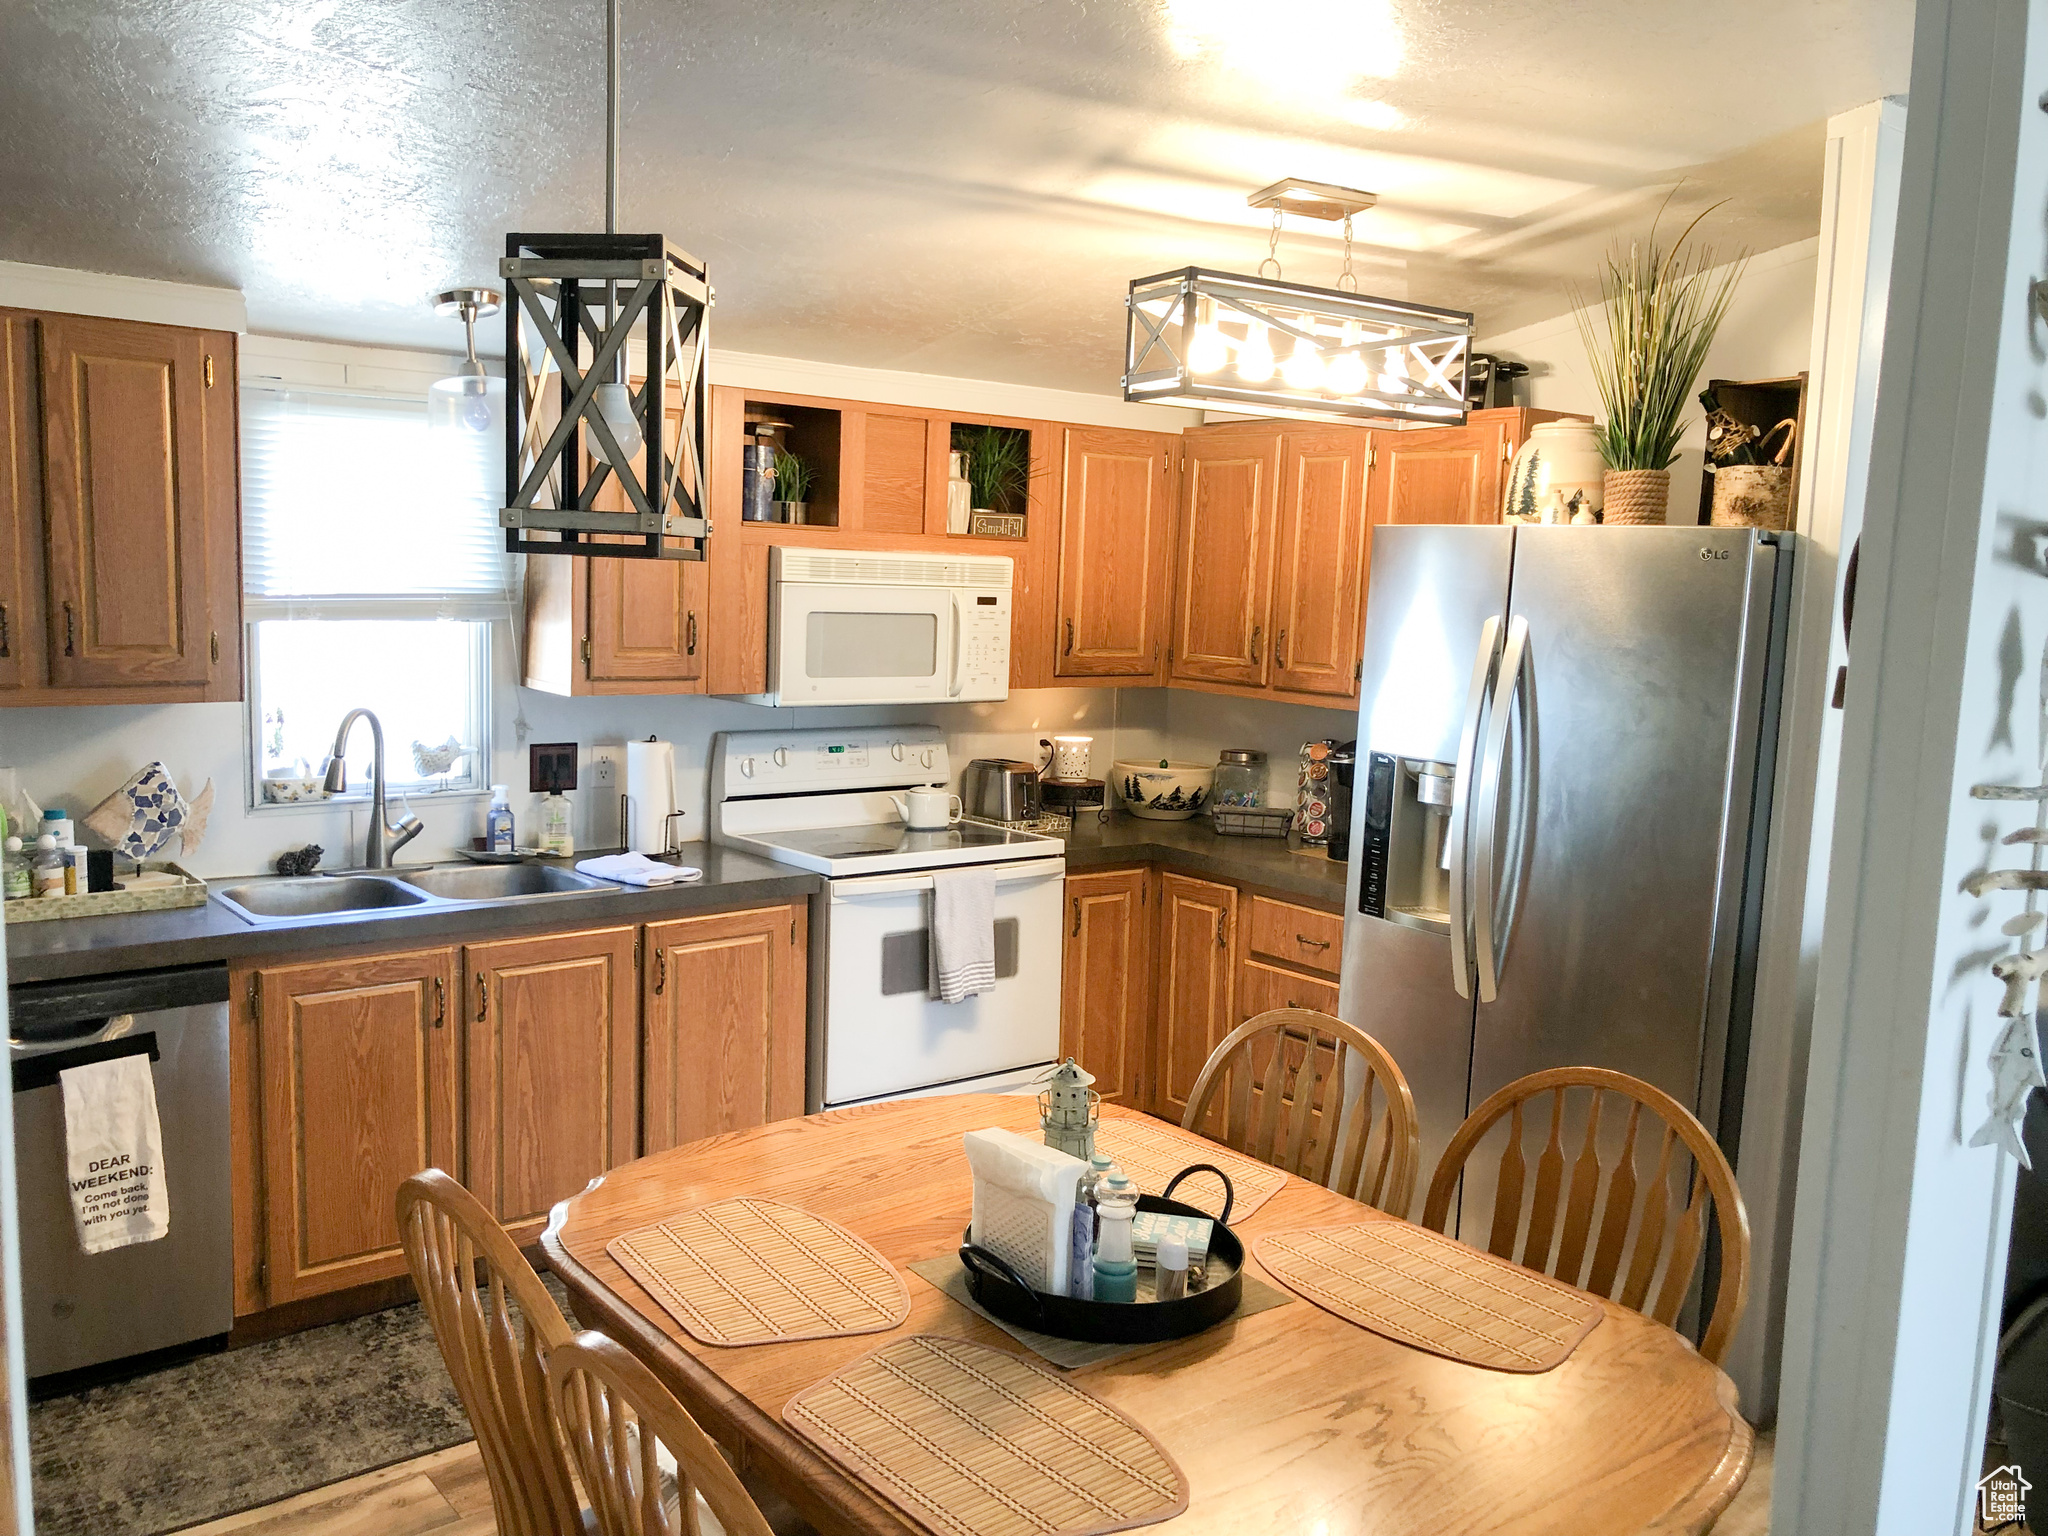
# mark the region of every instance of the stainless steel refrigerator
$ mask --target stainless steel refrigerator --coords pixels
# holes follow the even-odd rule
[[[1444,1146],[1468,1112],[1509,1081],[1546,1067],[1608,1066],[1655,1083],[1694,1110],[1733,1157],[1739,1128],[1791,553],[1770,533],[1683,527],[1386,527],[1375,530],[1368,595],[1340,1012],[1389,1048],[1410,1079],[1422,1127],[1423,1162],[1414,1215]],[[1456,1231],[1486,1233],[1494,1183],[1484,1158],[1468,1163]]]

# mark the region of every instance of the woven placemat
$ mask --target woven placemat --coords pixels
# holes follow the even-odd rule
[[[1600,1301],[1586,1293],[1426,1229],[1391,1219],[1267,1234],[1256,1240],[1254,1256],[1278,1282],[1345,1320],[1399,1342],[1471,1365],[1530,1374],[1550,1370],[1563,1362],[1603,1315]]]
[[[710,1345],[733,1346],[879,1332],[901,1325],[909,1313],[908,1292],[896,1269],[865,1242],[831,1222],[794,1206],[747,1197],[718,1201],[612,1239],[606,1250],[694,1339]]]
[[[1102,1119],[1096,1130],[1096,1150],[1112,1156],[1143,1193],[1161,1196],[1172,1177],[1191,1164],[1208,1163],[1223,1169],[1231,1180],[1235,1201],[1231,1214],[1232,1225],[1239,1224],[1285,1186],[1286,1173],[1190,1133],[1154,1120]],[[1173,1198],[1218,1216],[1223,1208],[1223,1186],[1210,1174],[1198,1174],[1181,1185]]]
[[[999,1318],[980,1305],[969,1292],[967,1273],[956,1254],[951,1253],[910,1263],[910,1271],[960,1305],[993,1324],[1035,1354],[1057,1366],[1071,1370],[1107,1363],[1138,1351],[1160,1347],[1155,1343],[1091,1343],[1038,1332]],[[1279,1306],[1292,1304],[1294,1298],[1245,1273],[1239,1305],[1225,1321],[1233,1321]],[[1139,1267],[1139,1300],[1151,1301],[1153,1269]]]
[[[789,1400],[782,1413],[789,1426],[919,1526],[945,1536],[1091,1536],[1169,1520],[1187,1506],[1186,1479],[1153,1437],[1098,1399],[1023,1357],[962,1340],[920,1333],[890,1341]]]

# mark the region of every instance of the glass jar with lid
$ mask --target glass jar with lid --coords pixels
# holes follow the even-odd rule
[[[1219,755],[1212,791],[1213,803],[1218,806],[1256,807],[1262,805],[1267,781],[1267,757],[1264,752],[1252,749],[1224,749]]]

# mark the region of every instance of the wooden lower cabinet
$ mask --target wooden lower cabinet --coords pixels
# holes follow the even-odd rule
[[[691,917],[648,925],[642,975],[645,1050],[644,1150],[650,1153],[717,1133],[739,1130],[804,1113],[806,1042],[807,910],[796,904]]]
[[[399,1184],[418,1170],[438,1166],[464,1183],[522,1245],[536,1239],[553,1204],[645,1150],[804,1113],[808,907],[799,903],[440,947],[235,969],[230,1048],[235,1304],[238,1317],[407,1273],[393,1209]]]
[[[1096,1078],[1095,1088],[1104,1102],[1143,1108],[1149,1105],[1150,1006],[1154,967],[1151,886],[1155,877],[1148,868],[1132,868],[1070,875],[1065,881],[1069,925],[1064,944],[1060,1056],[1074,1058]]]
[[[263,1267],[258,1276],[265,1303],[274,1305],[405,1273],[393,1202],[397,1188],[410,1174],[429,1166],[458,1169],[460,1076],[456,951],[435,949],[272,968],[254,973],[256,1022],[262,1066],[261,1104]]]
[[[1158,958],[1157,1049],[1158,1078],[1151,1112],[1178,1123],[1185,1113],[1190,1094],[1209,1055],[1236,1023],[1233,955],[1240,892],[1231,886],[1169,872],[1160,876],[1160,917]]]
[[[466,1184],[520,1244],[536,1239],[554,1203],[582,1190],[593,1178],[634,1156],[638,1139],[639,1076],[635,955],[639,930],[631,925],[465,946],[463,1004],[466,1014]]]

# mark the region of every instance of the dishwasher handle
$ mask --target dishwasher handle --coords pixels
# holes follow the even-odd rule
[[[12,986],[8,993],[9,1030],[14,1041],[30,1043],[64,1043],[77,1037],[79,1024],[125,1014],[139,1014],[228,1002],[229,995],[228,967],[223,963],[135,972]]]
[[[129,1056],[146,1056],[152,1063],[161,1059],[156,1032],[146,1031],[140,1034],[98,1041],[67,1049],[48,1051],[33,1055],[16,1057],[12,1064],[12,1086],[15,1093],[57,1086],[61,1071]]]

